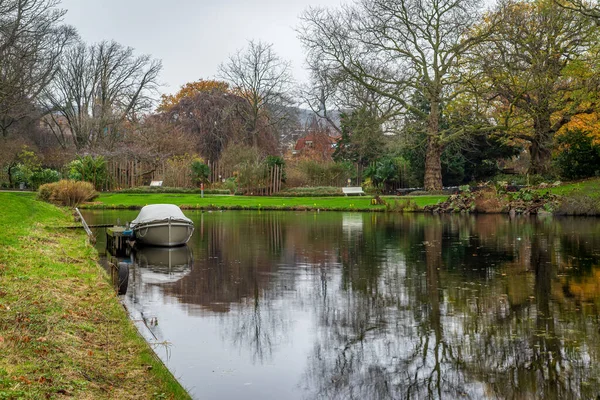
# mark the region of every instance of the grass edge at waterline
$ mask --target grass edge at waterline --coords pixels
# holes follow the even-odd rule
[[[59,396],[71,396],[77,398],[119,398],[123,399],[152,398],[189,398],[189,396],[138,332],[118,300],[103,268],[97,263],[98,253],[87,241],[81,231],[54,229],[73,223],[68,211],[33,199],[29,193],[0,193],[3,206],[0,210],[0,244],[3,250],[0,254],[0,392],[0,398],[16,398],[31,399]]]
[[[386,205],[371,205],[372,196],[306,197],[271,197],[249,196],[206,196],[202,198],[197,194],[174,194],[170,193],[160,194],[102,193],[94,203],[83,204],[80,208],[93,209],[139,209],[146,205],[164,203],[178,205],[181,209],[212,210],[262,210],[285,211],[310,211],[314,210],[327,211],[347,211],[380,212],[386,211]],[[382,197],[392,206],[396,201],[401,202],[410,200],[421,208],[427,205],[434,205],[441,201],[445,200],[448,196],[438,195],[433,196],[395,197]]]

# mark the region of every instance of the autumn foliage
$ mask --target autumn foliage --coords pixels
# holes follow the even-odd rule
[[[229,84],[223,81],[211,80],[199,80],[194,82],[190,82],[183,85],[177,93],[170,95],[162,95],[160,104],[156,110],[160,112],[167,112],[185,98],[191,98],[199,93],[206,92],[211,92],[215,90],[224,93],[229,91]]]

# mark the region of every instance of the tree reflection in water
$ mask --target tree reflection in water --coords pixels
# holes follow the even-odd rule
[[[503,216],[448,216],[316,213],[221,213],[195,217],[196,231],[192,241],[195,262],[191,271],[177,281],[159,285],[163,294],[179,303],[191,317],[216,316],[224,342],[233,344],[253,359],[255,365],[270,364],[279,352],[292,356],[284,362],[307,365],[296,389],[306,398],[354,399],[443,398],[561,399],[594,398],[600,391],[600,225],[596,219],[510,219]],[[285,353],[299,329],[305,329],[311,344],[308,353]],[[301,313],[309,321],[300,326],[296,321]]]
[[[343,260],[344,275],[360,279],[360,275],[346,270],[380,271],[374,279],[371,275],[366,286],[343,283],[339,295],[330,294],[326,303],[316,309],[320,314],[320,339],[316,341],[305,378],[305,388],[318,398],[542,398],[546,399],[593,398],[599,391],[597,307],[589,314],[580,312],[579,300],[569,294],[561,269],[567,260],[572,264],[581,259],[599,269],[599,243],[597,222],[580,221],[575,229],[573,221],[510,220],[499,217],[414,217],[383,221],[377,229],[363,231],[364,236],[385,232],[386,241],[376,237],[358,238],[347,246],[354,246],[351,259]],[[397,259],[388,256],[382,264],[373,265],[374,257],[361,257],[372,251],[371,245],[382,246],[376,253],[382,254],[398,248]],[[572,281],[595,279],[599,288],[598,274],[589,274],[589,270],[579,270],[569,276]],[[585,254],[568,252],[573,241],[587,244]],[[600,291],[595,291],[594,300],[600,296]],[[595,232],[582,232],[586,228]]]

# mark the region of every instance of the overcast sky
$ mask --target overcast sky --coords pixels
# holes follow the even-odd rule
[[[77,28],[83,40],[89,43],[113,39],[124,45],[133,47],[138,54],[149,54],[163,61],[162,81],[165,85],[161,91],[168,93],[175,92],[183,84],[203,78],[214,78],[219,64],[238,49],[245,47],[248,40],[254,39],[272,43],[277,54],[292,62],[294,75],[297,81],[305,81],[309,74],[303,69],[304,61],[303,50],[294,29],[299,23],[298,16],[309,6],[338,7],[344,0],[129,0],[62,0],[62,7],[68,10],[65,22]]]

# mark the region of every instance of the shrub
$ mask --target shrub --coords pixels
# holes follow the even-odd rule
[[[265,160],[266,164],[269,168],[272,168],[276,166],[280,167],[282,171],[281,176],[281,181],[285,183],[286,181],[286,176],[285,161],[282,157],[269,155],[270,156],[267,156]]]
[[[165,186],[174,187],[193,187],[191,166],[194,161],[197,160],[197,156],[186,154],[185,155],[173,156],[168,159],[165,164],[165,168],[163,180]]]
[[[51,202],[51,198],[54,191],[55,184],[44,184],[39,187],[38,192],[38,196],[37,194],[38,199],[47,202]]]
[[[71,180],[62,180],[57,182],[41,185],[38,191],[38,198],[45,201],[69,207],[75,207],[84,202],[93,200],[98,195],[93,186],[90,182],[77,181]]]
[[[61,175],[58,171],[50,169],[42,169],[32,173],[30,177],[30,184],[32,188],[37,189],[41,185],[49,183],[57,182],[61,179]]]
[[[225,182],[223,182],[223,187],[227,189],[228,193],[233,194],[237,191],[237,179],[234,177],[230,177],[225,180]]]
[[[179,193],[200,194],[202,189],[196,188],[170,187],[158,187],[142,186],[140,187],[128,188],[117,191],[120,193],[134,193],[138,194],[147,193]],[[228,194],[231,192],[229,190],[219,189],[205,189],[204,194]]]
[[[341,162],[337,163],[331,162],[322,162],[305,159],[307,160],[300,160],[287,166],[287,174],[286,185],[289,187],[299,187],[306,186],[310,187],[333,186],[345,186],[348,179],[352,179],[356,177],[356,171],[354,167],[351,163]]]
[[[56,182],[61,179],[61,175],[58,171],[50,169],[32,168],[23,164],[17,164],[12,170],[12,175],[13,183],[17,185],[23,183],[36,190],[41,184]]]
[[[238,189],[251,192],[254,190],[265,187],[268,181],[267,176],[267,170],[266,165],[261,162],[255,163],[247,163],[241,164],[236,167],[237,178],[236,180]]]
[[[195,159],[191,164],[191,175],[194,183],[199,184],[204,183],[208,183],[210,174],[210,167],[206,164],[200,159]]]
[[[236,178],[236,188],[240,193],[247,192],[251,192],[256,189],[266,186],[267,182],[267,177],[268,167],[258,148],[241,144],[231,144],[223,152],[220,161],[220,165],[233,169],[233,174]]]
[[[384,158],[374,163],[365,170],[364,175],[371,180],[374,186],[385,192],[390,192],[391,189],[391,185],[399,181],[399,169],[394,160],[390,158]]]
[[[33,173],[32,169],[28,166],[23,164],[17,164],[12,170],[12,179],[14,184],[18,185],[23,183],[29,186],[31,177]]]
[[[409,161],[402,157],[393,157],[386,156],[373,163],[364,171],[364,175],[372,184],[376,188],[385,193],[392,193],[393,187],[399,184],[404,187],[414,184],[414,179],[412,179],[411,165]]]
[[[80,156],[75,160],[68,164],[69,172],[69,180],[91,182],[95,188],[99,190],[108,182],[108,174],[106,162],[103,156],[93,157],[88,155],[83,157]]]
[[[342,196],[343,194],[342,189],[338,187],[298,187],[294,188],[288,188],[279,192],[274,196],[289,197],[323,197]]]
[[[579,179],[594,176],[600,174],[600,144],[594,142],[593,137],[587,133],[578,129],[568,131],[557,137],[558,150],[554,162],[560,172],[561,177],[568,179]]]
[[[400,201],[396,200],[386,203],[386,210],[390,212],[413,212],[421,210],[415,201],[414,203],[411,199],[405,199]]]

